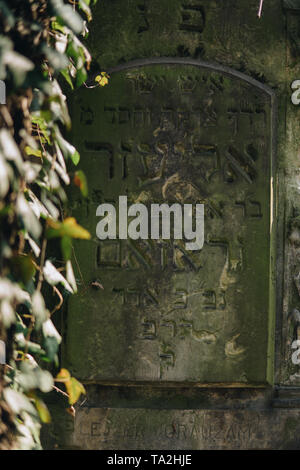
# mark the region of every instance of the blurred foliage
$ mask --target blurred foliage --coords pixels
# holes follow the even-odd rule
[[[64,187],[70,183],[66,162],[76,166],[80,157],[78,152],[64,137],[63,130],[71,125],[65,98],[58,80],[59,75],[73,89],[84,84],[91,58],[81,39],[88,33],[87,23],[91,18],[91,5],[97,0],[0,0],[0,79],[6,83],[7,105],[0,105],[0,327],[0,337],[6,341],[8,346],[8,359],[4,375],[0,382],[0,448],[41,449],[39,433],[42,422],[49,422],[51,417],[41,395],[54,389],[66,396],[70,405],[74,404],[85,390],[83,386],[63,368],[55,379],[48,369],[51,361],[59,371],[58,351],[61,338],[50,317],[62,304],[64,298],[77,290],[71,260],[73,238],[87,239],[91,235],[71,217],[65,218],[64,205],[66,198]],[[73,171],[72,181],[81,191],[83,196],[87,196],[87,181],[82,171]],[[57,297],[57,305],[51,312],[44,295],[46,283]],[[61,260],[48,259],[48,248],[60,239]],[[103,86],[107,83],[107,74],[100,74],[98,85]]]

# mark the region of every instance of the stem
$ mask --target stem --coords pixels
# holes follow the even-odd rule
[[[47,240],[48,239],[44,238],[42,244],[41,253],[40,266],[39,277],[37,287],[37,291],[40,291],[41,289],[43,278],[43,269],[45,258],[46,252]]]
[[[258,12],[258,17],[261,18],[262,11],[263,5],[264,0],[260,0],[260,2]]]

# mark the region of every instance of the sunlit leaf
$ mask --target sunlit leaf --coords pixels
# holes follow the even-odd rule
[[[108,79],[110,78],[108,74],[105,72],[101,72],[100,74],[95,77],[95,81],[102,87],[108,84],[109,80]]]
[[[90,233],[76,222],[76,218],[70,217],[61,222],[57,222],[52,220],[53,219],[48,219],[48,228],[46,234],[47,238],[51,239],[52,238],[63,237],[67,236],[73,238],[86,239],[90,239],[91,237]]]
[[[42,153],[41,150],[32,148],[28,146],[26,146],[25,149],[26,154],[28,155],[37,156],[35,157],[40,157],[40,158],[42,157]]]
[[[34,402],[40,418],[43,423],[47,423],[46,424],[51,422],[51,416],[49,411],[44,401],[37,397],[35,397],[34,400]]]
[[[48,259],[46,262],[43,270],[44,276],[47,282],[51,285],[55,285],[59,283],[61,283],[65,288],[67,290],[71,293],[73,293],[73,291],[71,287],[67,281],[55,267]],[[43,327],[44,329],[44,324]]]
[[[72,377],[71,378],[71,379],[65,383],[66,389],[69,396],[69,401],[70,405],[72,405],[77,402],[77,401],[80,397],[81,394],[85,394],[86,392],[84,387],[76,378]]]
[[[85,394],[86,392],[84,387],[76,378],[72,377],[71,378],[70,372],[66,369],[62,368],[56,378],[56,381],[63,383],[65,385],[67,393],[69,397],[69,401],[70,405],[73,405],[79,398],[81,394]]]
[[[62,381],[64,382],[70,379],[71,377],[71,376],[68,370],[64,368],[63,367],[57,375],[56,379],[58,379],[58,381]]]

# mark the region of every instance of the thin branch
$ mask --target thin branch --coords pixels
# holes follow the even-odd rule
[[[54,308],[51,312],[51,316],[58,310],[59,310],[63,303],[63,297],[61,293],[58,289],[57,287],[53,286],[53,289],[58,296],[59,298],[59,302]]]
[[[72,250],[74,259],[78,270],[83,284],[86,288],[87,290],[87,287],[80,268],[76,255],[75,250],[73,244],[72,246]]]
[[[260,0],[260,2],[258,12],[258,17],[261,18],[262,11],[263,5],[264,0]]]
[[[47,243],[47,239],[45,238],[44,237],[42,244],[40,262],[40,267],[38,283],[37,287],[37,291],[40,291],[41,289],[43,278],[43,270],[45,259]]]
[[[68,397],[70,396],[59,388],[54,385],[51,387],[57,392],[62,394],[67,397]]]

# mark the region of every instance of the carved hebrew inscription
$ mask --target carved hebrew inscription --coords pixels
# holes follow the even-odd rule
[[[103,89],[80,90],[74,98],[73,115],[74,142],[81,151],[81,168],[85,171],[89,184],[89,197],[84,203],[75,192],[71,196],[72,213],[92,234],[93,240],[88,244],[76,246],[76,256],[80,269],[81,285],[77,299],[70,299],[66,334],[65,357],[69,367],[83,379],[117,383],[127,381],[225,383],[253,384],[266,382],[268,335],[270,225],[271,136],[272,115],[271,96],[254,82],[222,71],[200,66],[160,64],[121,69],[113,74],[109,86]],[[98,240],[95,233],[97,205],[105,202],[117,205],[119,195],[127,195],[129,205],[138,202],[150,207],[151,203],[203,203],[205,208],[205,242],[202,251],[188,251],[183,240]],[[204,21],[202,9],[195,4],[184,9],[182,28],[194,27],[191,17],[199,29]],[[146,9],[140,7],[141,18],[146,15]],[[104,289],[94,288],[98,281]]]

